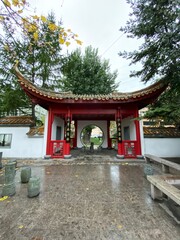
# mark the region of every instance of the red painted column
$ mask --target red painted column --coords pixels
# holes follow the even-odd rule
[[[141,155],[142,154],[141,151],[141,144],[140,129],[140,125],[138,120],[134,120],[135,123],[136,135],[137,144],[136,155]],[[138,118],[139,116],[138,109],[136,109],[135,114],[135,118]]]
[[[52,155],[51,148],[50,149],[51,136],[52,130],[53,116],[51,108],[48,113],[48,124],[47,135],[47,139],[46,154],[48,155]]]
[[[75,120],[74,124],[75,130],[74,143],[73,147],[76,148],[77,146],[77,120]]]
[[[117,110],[116,119],[117,131],[117,135],[118,149],[118,155],[124,155],[123,150],[122,141],[122,137],[121,122],[120,111],[119,109]]]
[[[111,121],[107,120],[107,142],[108,148],[110,148],[111,150],[112,146],[112,145],[110,137],[110,122]]]
[[[70,136],[71,120],[71,116],[70,111],[69,109],[66,117],[65,120],[65,142],[64,151],[64,155],[70,155]]]

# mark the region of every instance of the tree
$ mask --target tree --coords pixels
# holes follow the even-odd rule
[[[102,60],[98,55],[98,50],[93,48],[90,46],[85,49],[85,53],[83,54],[80,49],[77,49],[68,55],[64,60],[63,65],[61,69],[63,75],[61,88],[65,91],[71,91],[75,94],[107,94],[112,92],[119,86],[115,82],[117,75],[117,71],[112,72],[111,74],[110,69],[109,60]]]
[[[131,52],[121,52],[119,55],[131,60],[131,65],[140,62],[142,63],[142,69],[138,71],[135,71],[130,75],[140,77],[142,81],[146,82],[157,79],[162,79],[166,85],[168,83],[168,88],[152,108],[156,109],[156,106],[163,109],[160,111],[154,111],[154,116],[152,109],[149,117],[157,116],[169,119],[169,114],[172,116],[176,116],[175,119],[180,119],[179,111],[176,110],[179,109],[180,89],[180,76],[179,37],[180,28],[179,19],[179,14],[180,4],[179,0],[172,0],[174,1],[166,0],[127,0],[132,9],[132,13],[130,14],[130,18],[125,27],[119,29],[132,38],[140,38],[144,39],[144,43],[140,46],[139,50]],[[173,108],[172,105],[172,100],[173,102]]]
[[[59,28],[62,24],[62,22],[56,23],[56,21],[54,13],[50,13],[47,18],[48,22],[42,23],[39,28],[39,36],[38,41],[35,41],[31,33],[24,37],[23,42],[25,50],[23,53],[23,57],[19,60],[22,67],[21,71],[25,73],[28,78],[34,83],[39,85],[44,88],[54,90],[57,88],[57,83],[61,77],[61,73],[60,68],[62,60],[62,53],[61,55],[62,45],[58,42],[58,37],[59,31],[52,31],[48,28],[49,23],[56,24]]]
[[[154,119],[157,120],[157,118],[165,120],[163,122],[164,125],[169,124],[175,125],[175,126],[179,127],[180,125],[180,95],[176,88],[174,88],[169,91],[167,91],[163,94],[160,96],[159,101],[156,102],[150,106],[148,111],[145,113],[144,118]]]
[[[76,43],[81,45],[83,43],[78,39],[78,35],[74,33],[69,29],[65,30],[62,26],[60,27],[54,23],[48,21],[48,19],[44,16],[43,15],[39,16],[36,14],[32,13],[30,6],[30,4],[25,0],[0,0],[0,23],[8,25],[8,30],[15,43],[17,38],[18,33],[21,34],[27,34],[31,33],[34,40],[37,41],[39,37],[39,33],[40,25],[45,22],[48,26],[49,30],[58,32],[57,38],[61,45],[62,44],[66,44],[66,47],[70,45],[71,41],[75,41]],[[43,43],[46,44],[46,42]],[[29,13],[31,14],[26,14]]]
[[[0,37],[0,87],[1,101],[0,112],[12,113],[16,114],[19,110],[22,114],[27,108],[31,107],[32,111],[32,114],[35,118],[34,106],[28,99],[20,87],[15,76],[12,69],[15,61],[19,60],[19,67],[22,72],[35,84],[39,84],[41,87],[45,87],[47,89],[56,89],[58,85],[57,84],[61,76],[60,69],[62,56],[61,53],[61,45],[58,40],[57,36],[59,31],[53,31],[52,33],[48,26],[49,23],[55,23],[55,17],[53,13],[52,13],[47,16],[48,22],[42,24],[39,29],[39,36],[38,41],[35,41],[31,33],[25,36],[24,35],[18,40],[14,41],[11,36],[7,30],[7,24],[4,25],[5,38]],[[45,48],[41,48],[44,42],[48,43]],[[9,39],[8,40],[8,44],[6,44],[7,41],[4,39]],[[62,25],[61,21],[58,25]]]
[[[12,66],[13,68],[14,63],[14,59],[15,59],[17,55],[23,54],[24,51],[22,49],[21,43],[17,44],[18,45],[11,44],[11,47],[12,51],[10,51],[10,49],[4,45],[4,38],[0,37],[0,115],[9,114],[17,115],[19,111],[20,112],[24,113],[31,105],[31,104],[27,97],[20,87],[13,73]],[[7,32],[6,37],[8,38],[9,34]],[[18,43],[17,40],[16,43]]]

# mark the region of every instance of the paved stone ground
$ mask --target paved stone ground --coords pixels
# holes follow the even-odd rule
[[[16,194],[12,197],[0,202],[0,240],[75,240],[146,240],[180,240],[180,227],[160,206],[158,202],[154,202],[150,196],[150,188],[149,184],[143,175],[143,163],[109,162],[91,161],[87,160],[83,161],[60,161],[56,160],[56,164],[46,161],[44,165],[25,161],[18,162],[18,168],[16,174]],[[38,175],[41,179],[41,192],[39,196],[35,198],[27,198],[27,184],[20,184],[20,174],[21,166],[29,164],[32,166],[32,176]],[[2,189],[3,177],[3,170],[0,173],[0,194]]]

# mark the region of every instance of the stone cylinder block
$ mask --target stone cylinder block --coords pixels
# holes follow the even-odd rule
[[[16,171],[15,170],[15,164],[16,166],[15,162],[10,162],[6,164],[5,167],[5,184],[8,184],[14,181]]]
[[[24,167],[23,169],[22,167],[21,174],[21,182],[24,183],[28,183],[30,178],[31,178],[31,168],[29,167]]]
[[[2,191],[2,196],[13,196],[16,192],[15,182],[10,182],[12,183],[4,184]]]
[[[28,197],[30,197],[30,198],[38,196],[40,192],[40,178],[38,177],[32,177],[29,179],[28,186]]]

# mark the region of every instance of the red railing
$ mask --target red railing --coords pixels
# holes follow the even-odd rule
[[[63,158],[64,156],[64,147],[65,141],[63,140],[51,140],[50,143],[50,148],[51,156],[55,158]]]
[[[122,155],[126,156],[124,157],[127,158],[136,158],[137,154],[137,141],[135,140],[133,141],[129,140],[126,140],[122,141]],[[118,147],[117,140],[116,138],[111,138],[111,144],[112,148],[115,148],[117,150]]]
[[[125,140],[126,141],[122,141],[122,144],[123,154],[125,157],[126,158],[136,158],[137,152],[137,141]]]

